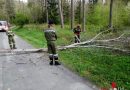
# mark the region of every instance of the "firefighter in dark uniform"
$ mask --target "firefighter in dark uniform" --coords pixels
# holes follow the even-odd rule
[[[56,64],[54,65],[60,65],[59,61],[58,60],[58,55],[56,51],[56,46],[55,41],[57,40],[57,36],[54,28],[53,27],[53,23],[54,25],[53,21],[50,20],[48,24],[48,28],[44,30],[45,37],[47,41],[48,53],[49,53],[50,65]]]
[[[7,29],[9,30],[6,30],[6,33],[8,37],[8,41],[10,46],[10,49],[16,49],[15,41],[14,38],[14,34],[11,29]]]
[[[78,26],[73,29],[73,30],[75,37],[74,36],[75,40],[75,43],[80,43],[80,37],[81,29],[80,25],[76,25]]]

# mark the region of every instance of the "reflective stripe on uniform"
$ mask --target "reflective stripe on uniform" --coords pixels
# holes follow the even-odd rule
[[[55,32],[55,30],[46,30],[43,32]]]
[[[58,57],[58,54],[54,54],[54,56]]]
[[[7,31],[7,35],[10,36],[14,36],[14,33],[11,31]]]
[[[53,56],[53,54],[49,54],[49,56]]]

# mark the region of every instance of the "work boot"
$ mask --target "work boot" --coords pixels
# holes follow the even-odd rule
[[[15,47],[13,47],[13,49],[18,49]]]
[[[50,63],[48,64],[53,65],[53,60],[50,60]]]
[[[55,65],[62,65],[57,61],[55,61]]]
[[[10,49],[13,49],[12,45],[10,45]]]
[[[17,49],[14,43],[13,48],[13,49]]]

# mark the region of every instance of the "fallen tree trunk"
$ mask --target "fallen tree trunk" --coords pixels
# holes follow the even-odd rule
[[[43,48],[39,49],[23,49],[9,50],[0,50],[0,53],[2,53],[1,56],[2,54],[6,56],[6,55],[15,54],[22,54],[35,53],[47,52],[47,48]],[[128,50],[124,50],[119,48],[115,48],[107,46],[103,46],[93,45],[89,45],[87,46],[73,46],[69,47],[63,46],[65,47],[59,47],[58,50],[63,50],[75,48],[88,48],[92,47],[90,48],[94,47],[99,48],[103,48],[118,52],[119,53],[124,53],[130,55],[130,51]]]
[[[74,48],[90,48],[94,47],[99,48],[103,48],[107,49],[118,52],[119,53],[123,53],[129,55],[130,55],[130,50],[126,50],[118,48],[108,47],[110,46],[103,46],[93,45],[89,45],[87,46],[76,46],[66,47],[62,47],[58,49],[60,50],[64,50]]]
[[[91,40],[79,43],[75,43],[67,46],[64,46],[58,47],[58,50],[64,50],[72,48],[78,48],[76,47],[83,48],[87,48],[92,47],[103,48],[110,49],[111,50],[120,52],[125,53],[130,55],[130,51],[129,50],[125,50],[117,48],[110,47],[104,46],[94,45],[80,46],[82,45],[89,44],[93,42],[93,43],[96,42],[107,42],[120,39],[124,34],[123,34],[117,38],[105,40],[95,40],[98,36],[107,31],[109,31],[107,30],[105,31],[104,31],[100,33],[93,38]],[[0,50],[0,53],[3,53],[3,55],[8,56],[6,55],[15,54],[23,54],[34,53],[47,52],[47,48],[41,48],[39,49],[18,49],[12,50],[8,49]]]
[[[12,50],[8,49],[0,50],[0,53],[13,53],[11,54],[16,53],[34,53],[43,52],[47,52],[47,48],[42,48],[40,49],[16,49]]]
[[[111,29],[108,29],[106,30],[102,32],[101,32],[94,37],[90,40],[79,43],[75,43],[67,46],[65,47],[69,47],[79,45],[83,45],[89,43],[90,43],[95,40],[98,36],[104,33],[109,31]]]
[[[101,40],[95,40],[93,41],[102,42],[106,42],[119,40],[121,37],[125,35],[124,33],[118,37],[113,39]]]

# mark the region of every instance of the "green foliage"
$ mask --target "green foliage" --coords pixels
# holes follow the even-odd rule
[[[28,24],[28,17],[23,14],[22,14],[18,13],[20,14],[16,14],[16,16],[14,20],[14,22],[15,24],[20,26],[21,27],[22,27],[26,24]]]
[[[97,3],[95,4],[89,4],[87,7],[86,22],[87,25],[93,25],[97,26],[97,25],[101,28],[106,28],[108,25],[109,17],[109,13],[110,5],[108,4],[102,5],[101,3]],[[126,6],[125,1],[119,0],[118,1],[114,1],[113,5],[113,9],[112,22],[114,23],[112,23],[114,27],[118,29],[123,27],[128,26],[130,25],[130,19],[129,21],[130,16],[130,12],[128,11],[130,11],[130,7],[128,6]]]
[[[55,24],[58,24],[60,21],[59,15],[58,6],[57,0],[47,0],[48,4],[48,11],[49,19],[53,20]]]
[[[120,28],[125,26],[129,26],[130,24],[129,17],[130,19],[129,15],[130,15],[129,9],[130,11],[130,9],[127,8],[123,3],[123,1],[117,1],[119,2],[116,1],[114,5],[113,12],[113,25],[116,27]]]
[[[15,11],[14,4],[14,0],[5,0],[5,9],[7,16],[8,19],[11,23],[15,17]]]
[[[75,12],[75,16],[76,22],[80,24],[81,22],[81,8],[82,2],[81,1],[77,1],[77,6]]]
[[[64,22],[64,23],[68,23],[70,19],[68,18],[70,15],[69,11],[70,9],[69,2],[65,1],[67,0],[62,0],[63,5],[62,3],[63,7],[62,5],[63,10]]]
[[[88,10],[86,11],[88,11],[86,15],[87,19],[86,17],[87,25],[93,25],[98,26],[96,25],[100,26],[100,28],[104,27],[108,25],[108,21],[109,13],[108,14],[109,10],[109,7],[107,5],[97,4],[93,4],[95,5],[90,5],[88,6]]]
[[[41,6],[41,3],[40,2],[34,3],[35,2],[30,2],[29,1],[28,6],[30,12],[28,14],[29,18],[29,22],[32,23],[45,23],[46,21],[46,14],[44,9],[42,8],[45,6]]]

